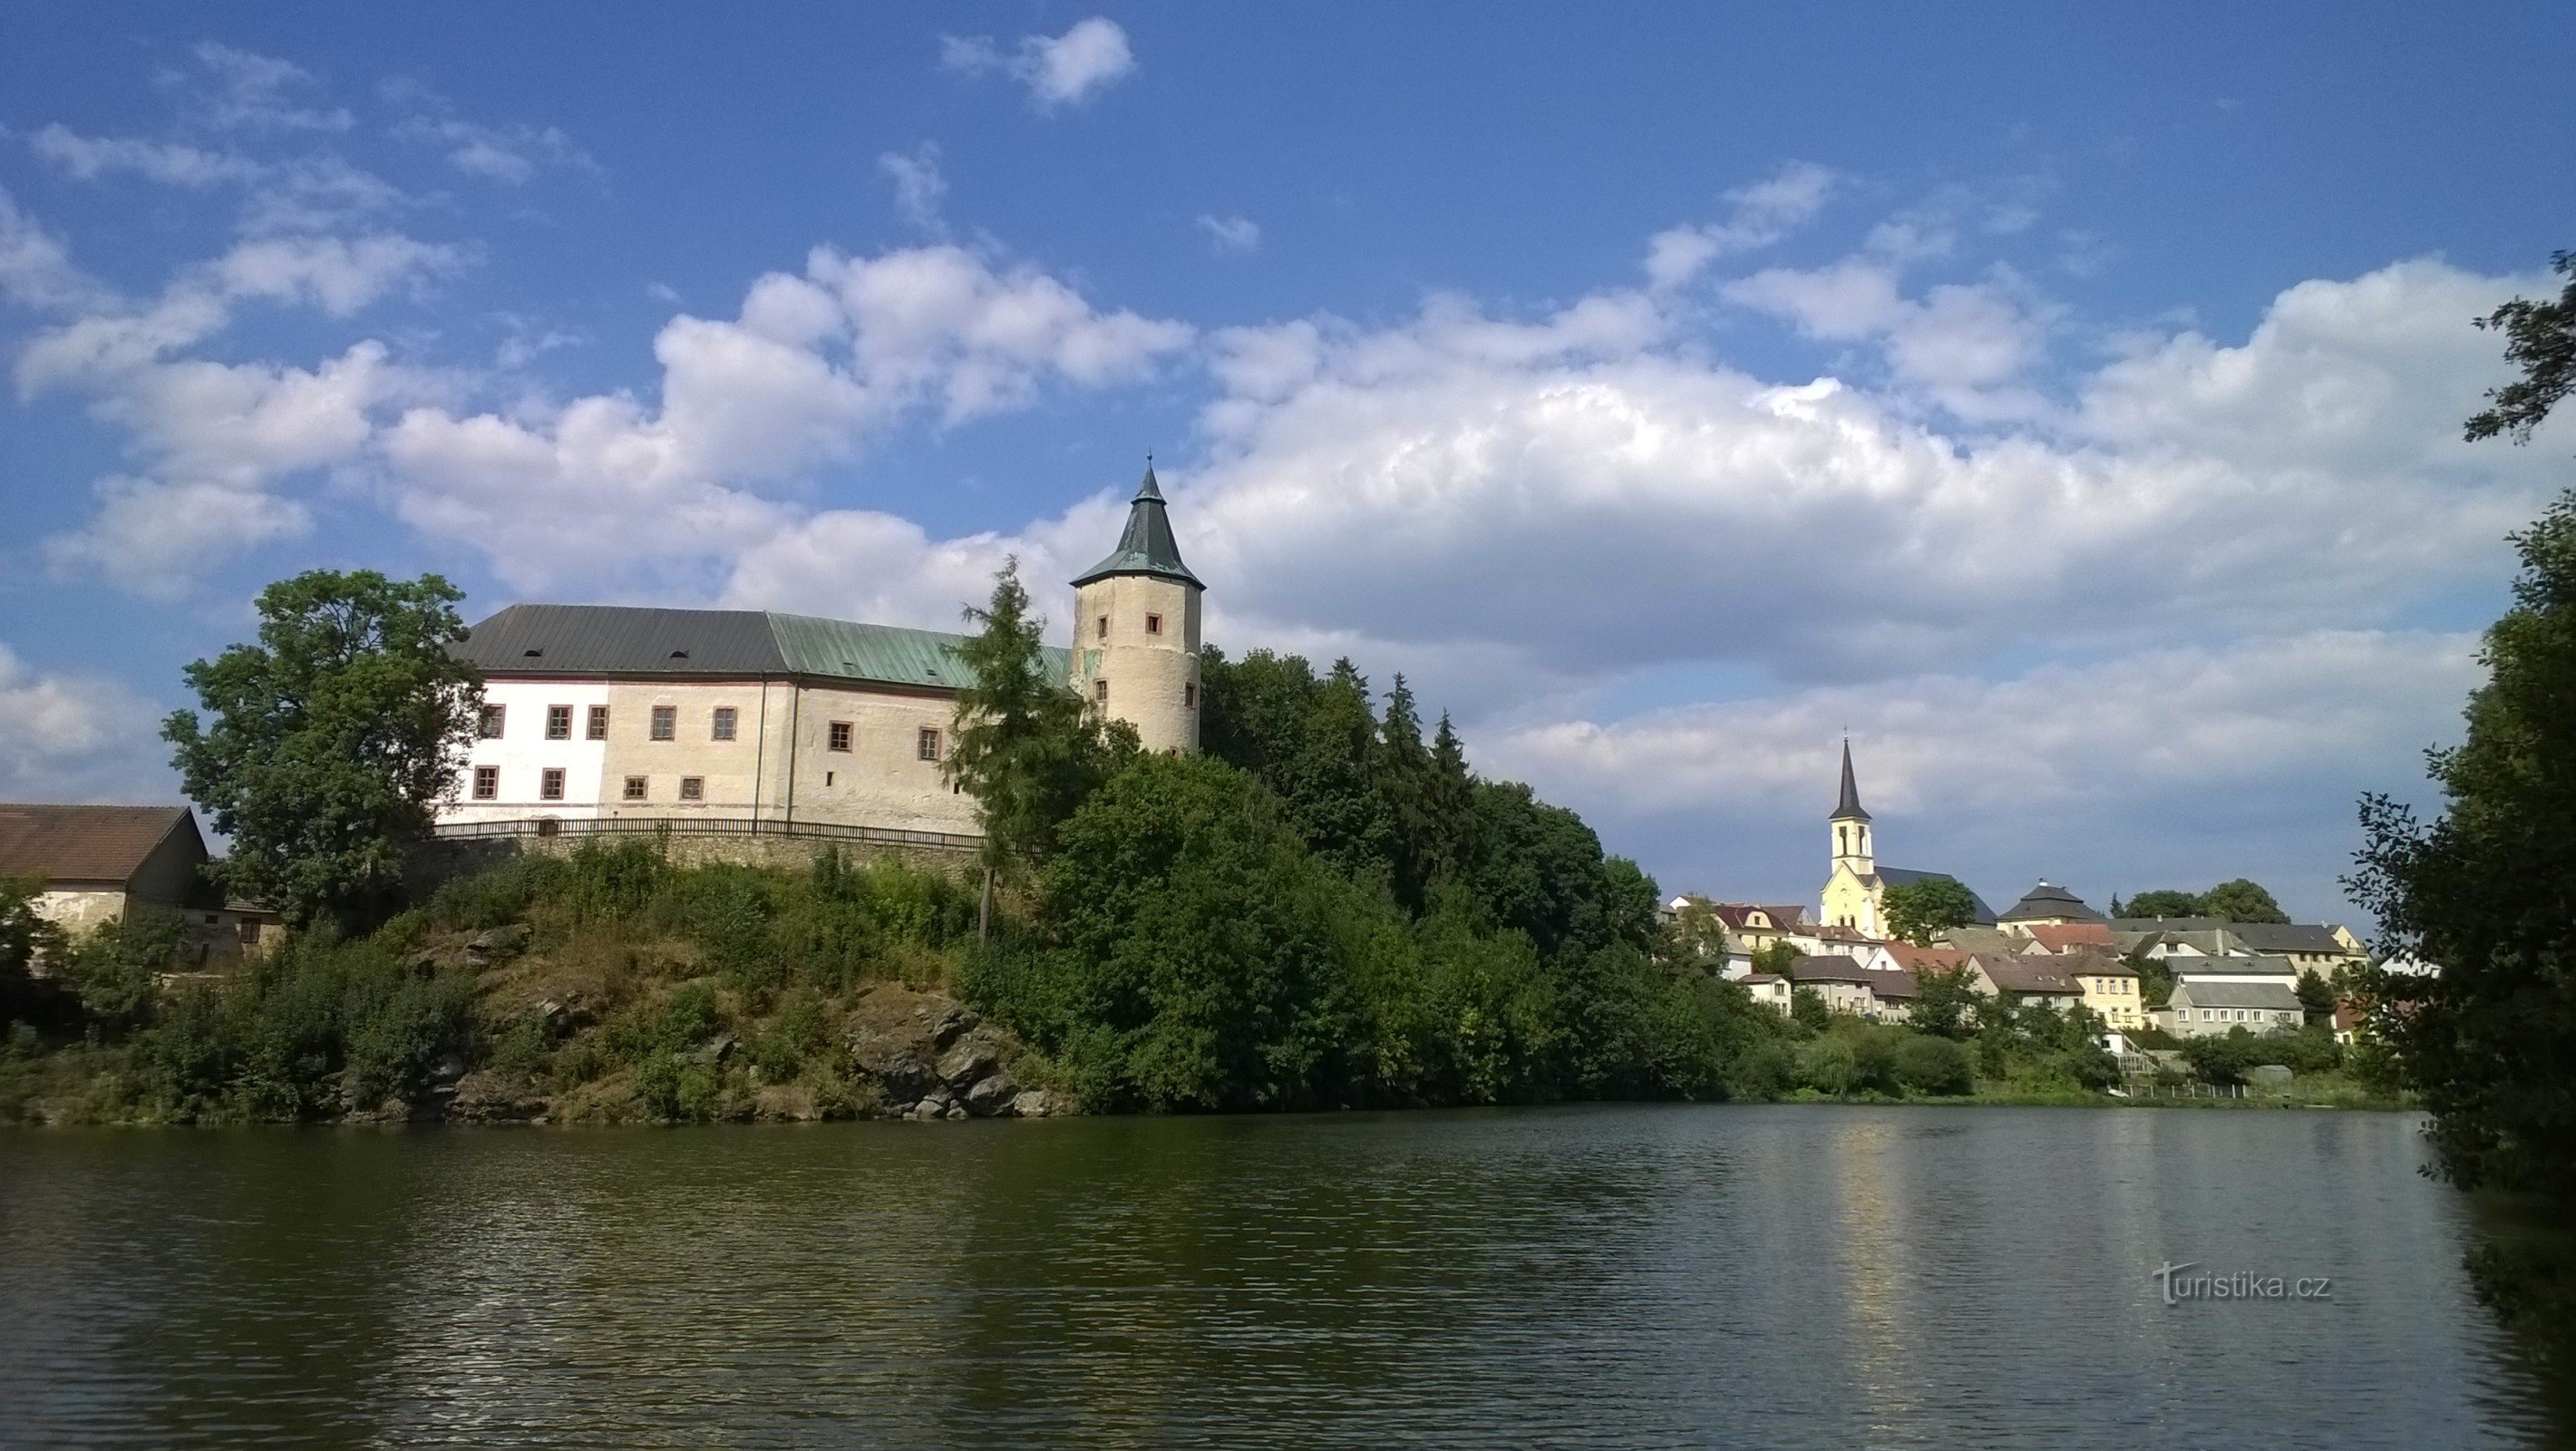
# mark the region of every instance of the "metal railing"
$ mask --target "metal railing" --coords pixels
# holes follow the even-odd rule
[[[769,837],[837,840],[938,850],[977,851],[984,845],[978,835],[817,822],[801,822],[733,816],[694,816],[569,818],[549,816],[441,824],[432,829],[433,839],[448,841],[534,837],[598,837],[656,835],[674,837]]]

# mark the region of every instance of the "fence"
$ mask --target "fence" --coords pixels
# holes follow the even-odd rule
[[[2130,1084],[2127,1091],[2134,1097],[2157,1098],[2183,1098],[2240,1099],[2247,1096],[2247,1086],[2243,1084],[2215,1085],[2196,1082],[2187,1082],[2173,1085],[2145,1084]]]
[[[830,823],[713,816],[577,818],[541,817],[443,824],[432,830],[435,841],[456,842],[534,837],[541,838],[638,836],[770,838],[849,841],[874,845],[961,852],[980,851],[984,839],[974,835]]]

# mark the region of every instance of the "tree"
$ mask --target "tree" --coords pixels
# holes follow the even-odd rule
[[[2304,1013],[2304,1022],[2308,1024],[2331,1023],[2336,1007],[2336,996],[2332,987],[2314,968],[2301,971],[2296,981],[2296,993]]]
[[[2208,1083],[2224,1086],[2244,1082],[2246,1071],[2267,1059],[2263,1045],[2243,1027],[2236,1027],[2221,1035],[2202,1036],[2185,1040],[2181,1053],[2197,1077]]]
[[[2196,894],[2170,889],[2155,889],[2139,893],[2128,900],[2113,916],[2131,918],[2194,917],[2204,915],[2202,899]]]
[[[2557,302],[2534,302],[2517,298],[2477,322],[2480,327],[2503,331],[2507,336],[2506,357],[2523,369],[2524,377],[2487,394],[2495,405],[2469,418],[2464,429],[2466,439],[2474,442],[2502,433],[2524,443],[2553,407],[2576,388],[2576,252],[2562,251],[2553,254],[2553,270],[2570,281]]]
[[[2269,891],[2250,879],[2238,878],[2214,886],[2200,897],[2201,914],[2237,923],[2283,924],[2291,921]]]
[[[942,777],[974,797],[983,840],[982,861],[987,880],[987,920],[991,881],[1011,878],[1052,851],[1057,828],[1135,746],[1133,729],[1107,730],[1073,688],[1049,669],[1042,641],[1043,620],[1030,615],[1030,599],[1018,576],[1018,561],[1012,557],[998,574],[987,606],[965,610],[968,621],[982,626],[957,652],[973,672],[972,682],[959,690],[951,749],[941,766]]]
[[[2428,825],[2385,795],[2363,799],[2364,844],[2347,885],[2355,900],[2381,920],[2381,952],[2440,965],[2434,974],[2372,970],[2361,983],[2373,1028],[2436,1120],[2434,1136],[2441,1166],[2458,1184],[2530,1189],[2562,1201],[2576,1198],[2576,1056],[2566,1052],[2576,1030],[2576,913],[2566,885],[2576,879],[2576,490],[2561,495],[2528,530],[2512,538],[2521,561],[2510,608],[2487,632],[2481,659],[2489,677],[2469,698],[2462,744],[2428,753],[2429,773],[2446,797],[2445,813]],[[2512,303],[2486,320],[2509,333],[2508,355],[2524,368],[2524,379],[2492,394],[2497,406],[2467,421],[2472,440],[2505,433],[2522,442],[2569,390],[2576,286],[2557,304]],[[2568,253],[2559,253],[2557,270],[2576,279]]]
[[[1800,955],[1796,946],[1786,941],[1775,941],[1750,955],[1751,971],[1784,978]]]
[[[481,690],[477,671],[451,648],[466,636],[454,606],[462,594],[437,574],[402,583],[377,573],[316,570],[268,586],[258,598],[260,644],[232,646],[212,661],[196,660],[184,672],[212,723],[187,710],[172,713],[162,728],[188,795],[209,811],[215,829],[232,839],[231,852],[209,869],[231,891],[273,902],[293,924],[380,906],[398,884],[404,849],[427,833],[436,803],[453,790],[472,732]]]
[[[1916,975],[1919,997],[1907,1021],[1917,1032],[1948,1039],[1965,1039],[1975,1036],[1984,996],[1975,989],[1972,970],[1963,967],[1924,970]]]
[[[1791,994],[1791,1018],[1798,1024],[1809,1029],[1820,1031],[1832,1026],[1833,1014],[1822,995],[1816,990],[1803,987],[1793,987]]]
[[[2141,1006],[2148,1008],[2160,1008],[2168,1005],[2175,979],[2164,960],[2153,957],[2141,946],[2124,955],[2124,962],[2139,974]]]
[[[1966,887],[1954,878],[1934,875],[1917,881],[1887,886],[1881,899],[1891,933],[1921,946],[1930,946],[1937,932],[1969,924],[1975,917],[1975,900]]]
[[[22,877],[0,877],[0,1029],[31,1010],[31,976],[37,961],[56,962],[65,947],[64,936],[59,927],[37,910],[36,903],[45,888],[45,877],[39,874]]]

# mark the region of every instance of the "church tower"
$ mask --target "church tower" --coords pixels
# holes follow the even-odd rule
[[[1871,818],[1859,802],[1848,737],[1843,740],[1839,801],[1829,820],[1832,836],[1833,865],[1838,868],[1847,865],[1855,876],[1866,878],[1874,875],[1874,856],[1871,840]]]
[[[1194,752],[1199,744],[1201,618],[1204,587],[1182,561],[1150,461],[1115,551],[1073,581],[1076,597],[1072,674],[1073,687],[1108,717],[1133,724],[1147,750]]]

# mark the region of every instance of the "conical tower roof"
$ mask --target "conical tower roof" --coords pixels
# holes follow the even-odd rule
[[[1871,818],[1859,802],[1848,738],[1844,739],[1842,753],[1839,800],[1836,808],[1828,821],[1854,820],[1867,823]]]
[[[1106,577],[1125,574],[1148,574],[1174,579],[1204,590],[1204,586],[1183,562],[1167,514],[1167,507],[1149,460],[1140,488],[1133,498],[1127,523],[1116,548],[1109,555],[1071,582],[1078,587]]]

